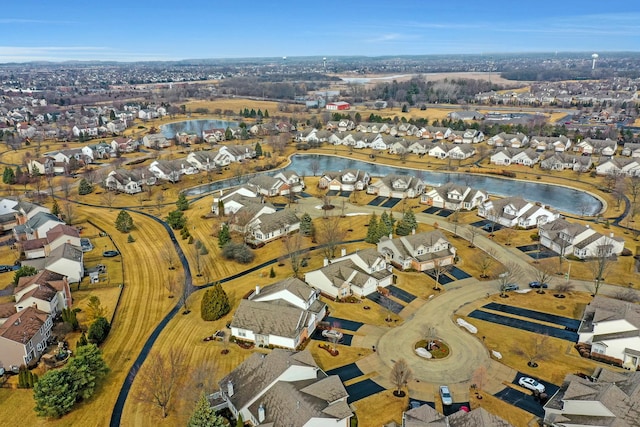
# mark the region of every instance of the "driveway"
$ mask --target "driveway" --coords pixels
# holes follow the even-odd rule
[[[386,389],[369,378],[365,380],[361,381],[345,387],[346,390],[349,395],[347,402],[351,403],[380,392]]]
[[[329,375],[338,375],[343,383],[345,382],[363,375],[365,374],[358,368],[358,366],[354,363],[347,365],[327,371],[325,372]]]
[[[353,331],[357,331],[364,324],[361,322],[328,316],[323,320],[329,322],[332,328],[336,328],[348,330]]]
[[[579,320],[532,310],[492,302],[483,306],[484,308],[529,318],[535,320],[556,324],[569,330],[576,331],[579,327],[581,321]]]
[[[544,417],[544,410],[542,405],[530,394],[524,393],[510,387],[506,387],[501,391],[493,395],[497,398],[511,404],[536,416],[542,418]]]
[[[531,322],[511,317],[495,314],[480,310],[474,310],[469,315],[469,317],[523,330],[566,340],[572,342],[576,342],[578,338],[578,334],[567,330],[545,325],[539,323]]]

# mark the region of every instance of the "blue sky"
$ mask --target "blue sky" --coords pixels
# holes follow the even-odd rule
[[[3,9],[0,20],[0,63],[40,60],[116,60],[120,61],[175,60],[197,58],[218,58],[306,56],[470,54],[526,52],[603,52],[640,50],[640,0],[583,1],[453,0],[402,0],[398,1],[358,0],[311,2],[303,0],[241,1],[216,0],[185,1],[104,0],[99,2],[70,0],[23,0]]]

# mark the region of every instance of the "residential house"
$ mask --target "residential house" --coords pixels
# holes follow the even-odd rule
[[[247,241],[254,245],[260,245],[265,244],[271,241],[285,236],[300,229],[300,220],[293,209],[285,208],[274,212],[262,212],[254,216],[245,228],[250,231],[250,236],[247,237]]]
[[[608,138],[604,140],[598,139],[587,138],[574,145],[573,150],[581,153],[585,155],[589,155],[612,156],[616,154],[617,148],[617,142]]]
[[[68,226],[62,222],[46,232],[46,236],[42,238],[18,241],[17,244],[26,259],[35,259],[47,256],[52,250],[65,243],[69,243],[80,248],[80,238],[78,230],[74,227]]]
[[[109,132],[113,134],[119,134],[125,131],[127,127],[127,121],[125,120],[116,119],[107,123],[105,125]]]
[[[256,426],[286,426],[305,427],[324,426],[349,427],[351,418],[353,414],[347,403],[348,395],[339,377],[335,375],[329,376],[316,364],[309,350],[297,352],[277,348],[266,354],[254,353],[219,382],[220,396],[224,402],[218,409],[226,406],[236,418],[241,416],[244,421]]]
[[[202,140],[210,144],[216,144],[220,142],[225,140],[226,129],[222,128],[214,128],[210,129],[202,130]]]
[[[450,135],[452,131],[450,128],[444,127],[426,126],[422,131],[421,137],[424,139],[429,139],[434,141],[438,141],[447,139]]]
[[[636,371],[640,366],[640,304],[597,295],[585,308],[578,333],[579,335],[578,342],[591,345],[591,353],[601,354],[618,359],[623,367]]]
[[[299,193],[303,191],[305,187],[304,179],[294,171],[281,170],[274,175],[274,178],[279,179],[285,183],[285,186],[282,190],[281,195],[287,195],[290,193]]]
[[[513,159],[521,150],[509,148],[502,148],[495,151],[490,157],[490,163],[497,165],[507,166],[513,163]]]
[[[137,151],[140,144],[138,140],[130,138],[119,137],[112,140],[110,144],[111,149],[111,153],[114,155],[118,153],[131,153]],[[155,146],[151,148],[156,148]]]
[[[426,271],[441,266],[453,265],[456,252],[455,248],[451,244],[446,238],[443,233],[438,230],[415,234],[394,238],[383,236],[377,244],[377,250],[385,259],[389,263],[402,270],[412,269],[418,271]]]
[[[621,152],[621,155],[625,156],[629,156],[635,158],[640,158],[640,143],[632,143],[626,142],[628,143],[625,143],[623,148]]]
[[[408,148],[411,144],[411,142],[404,139],[397,139],[391,143],[388,147],[390,155],[391,154],[404,154],[408,152]]]
[[[40,175],[52,175],[54,172],[54,167],[55,161],[52,157],[44,156],[45,157],[34,158],[29,160],[27,164],[28,169],[28,173],[33,175],[35,170]]]
[[[15,301],[14,305],[16,312],[30,306],[34,306],[40,310],[53,315],[61,313],[63,309],[71,307],[72,303],[71,293],[68,281],[66,277],[60,274],[48,270],[44,270],[32,276],[24,276],[20,278],[16,287],[13,292]]]
[[[415,198],[421,195],[425,188],[425,184],[421,179],[408,175],[403,175],[391,174],[380,178],[367,187],[367,194],[374,194],[383,197],[387,197],[404,199],[409,198]]]
[[[531,149],[542,152],[546,151],[563,152],[568,151],[572,144],[571,140],[565,136],[551,137],[535,136],[531,136],[529,143]]]
[[[429,151],[435,144],[432,142],[424,140],[413,141],[407,148],[407,151],[420,156],[421,157],[428,153]]]
[[[37,259],[25,260],[22,262],[22,266],[27,265],[34,267],[38,271],[46,270],[66,276],[70,283],[75,283],[81,281],[84,276],[83,253],[81,249],[65,242],[64,244],[51,251],[46,257]]]
[[[160,149],[167,148],[171,146],[171,142],[161,133],[154,134],[146,134],[142,139],[143,146],[147,148]]]
[[[529,142],[529,138],[525,135],[521,133],[514,134],[510,134],[502,132],[486,140],[487,144],[491,146],[513,148],[523,148],[527,147]]]
[[[449,158],[457,160],[462,160],[467,159],[474,155],[476,151],[474,147],[469,145],[457,145],[450,149],[448,154]]]
[[[201,171],[208,171],[215,170],[217,167],[215,162],[215,158],[218,152],[213,150],[206,151],[196,151],[192,152],[187,155],[186,160],[189,164]]]
[[[573,170],[579,172],[588,172],[593,164],[591,156],[580,156],[574,155],[564,152],[553,152],[546,156],[540,163],[540,168],[544,170],[556,170],[560,171],[565,170]]]
[[[212,211],[215,215],[220,216],[221,214],[225,216],[232,215],[247,203],[258,204],[262,203],[259,193],[257,188],[250,184],[246,184],[239,187],[229,190],[225,194],[224,190],[220,190],[219,194],[213,198]],[[221,207],[223,208],[223,212],[219,212]]]
[[[159,117],[159,115],[157,111],[150,109],[140,109],[138,113],[138,118],[139,118],[143,120],[149,120],[154,119]]]
[[[356,128],[356,124],[352,120],[345,118],[338,121],[329,121],[327,124],[326,129],[330,131],[335,131],[342,132],[354,130]]]
[[[480,407],[468,412],[461,410],[453,412],[449,415],[443,415],[427,404],[422,404],[421,406],[409,410],[403,413],[402,422],[402,427],[513,427],[512,424]]]
[[[587,225],[583,225],[569,222],[562,218],[558,218],[539,227],[540,244],[563,256],[571,254],[581,259],[604,256],[620,255],[624,247],[624,239],[614,236],[612,232],[608,235],[604,235],[596,231]]]
[[[81,148],[82,152],[84,158],[87,163],[93,163],[97,160],[102,159],[106,159],[110,158],[112,149],[110,145],[105,142],[101,142],[99,143],[85,146]]]
[[[330,171],[324,172],[319,180],[318,185],[319,189],[326,189],[340,191],[346,191],[365,190],[371,179],[367,171],[356,169],[345,169],[347,170],[336,172]]]
[[[314,290],[301,280],[292,277],[262,288],[258,285],[253,293],[241,301],[233,316],[230,326],[232,336],[242,340],[254,342],[258,346],[272,346],[288,348],[294,350],[313,334],[318,324],[327,315],[327,305],[319,300],[319,293]]]
[[[607,157],[601,157],[599,160],[595,170],[598,175],[630,176],[640,176],[640,160],[633,157],[628,158],[616,157],[609,158]]]
[[[148,170],[158,179],[174,183],[179,181],[184,162],[180,160],[154,160],[149,166]]]
[[[461,186],[454,183],[447,183],[440,186],[432,188],[421,196],[421,203],[440,208],[450,209],[454,211],[461,210],[471,210],[477,207],[486,201],[489,197],[487,193],[483,191],[474,189],[467,186]]]
[[[1,319],[0,330],[0,365],[6,369],[23,365],[32,366],[37,362],[42,354],[46,351],[48,339],[51,337],[51,330],[53,326],[53,316],[34,307],[29,306],[13,314],[5,319]]]
[[[574,374],[567,374],[559,390],[544,404],[544,424],[553,427],[591,426],[624,427],[638,425],[638,402],[640,402],[640,372],[621,372],[598,366],[590,377],[584,378]]]
[[[448,114],[449,118],[455,121],[459,120],[466,121],[476,121],[484,119],[484,114],[477,111],[465,110],[461,110],[459,111],[455,111]]]
[[[528,149],[519,150],[511,159],[511,164],[515,164],[527,166],[531,167],[539,162],[540,158],[541,158],[541,154],[533,149],[527,148]]]
[[[239,162],[247,159],[251,159],[256,157],[255,147],[250,145],[231,145],[227,146],[221,146],[214,159],[217,166],[227,166],[232,163]]]
[[[525,229],[539,227],[560,217],[559,213],[537,204],[530,202],[519,197],[508,197],[497,200],[488,199],[478,207],[478,215],[491,221],[506,227],[519,227]]]
[[[325,259],[324,266],[316,270],[307,272],[304,279],[309,285],[331,298],[337,299],[352,296],[365,296],[375,292],[379,288],[384,288],[393,283],[393,275],[391,267],[381,255],[375,249],[371,248],[347,255],[342,249],[342,256],[331,261]]]
[[[475,144],[481,142],[485,140],[485,136],[484,133],[478,130],[474,129],[467,129],[463,134],[462,139],[462,143],[467,144]]]
[[[14,238],[18,241],[42,238],[46,237],[46,233],[58,224],[63,224],[64,222],[54,215],[47,212],[39,212],[23,224],[16,225],[13,229]]]

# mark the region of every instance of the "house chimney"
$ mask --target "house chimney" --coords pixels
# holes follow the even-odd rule
[[[255,291],[254,295],[259,295],[260,293],[260,286],[258,285],[255,286]]]
[[[614,233],[612,232],[610,232],[609,237],[612,238],[614,237]]]
[[[227,386],[227,394],[230,398],[231,397],[234,395],[234,387],[232,381],[228,381]]]
[[[342,248],[341,251],[341,255],[342,257],[346,256],[346,248]]]
[[[324,258],[323,261],[323,266],[326,266],[324,267],[328,266],[329,262],[328,258]]]
[[[258,410],[258,422],[262,424],[265,420],[266,416],[265,409],[262,403],[259,407]]]

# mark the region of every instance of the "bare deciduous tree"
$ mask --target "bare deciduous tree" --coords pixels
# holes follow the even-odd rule
[[[396,388],[393,395],[400,396],[405,396],[401,389],[406,386],[412,377],[412,372],[408,364],[404,359],[400,359],[394,363],[390,375],[390,381]]]
[[[451,269],[451,264],[445,264],[445,261],[442,259],[435,259],[434,262],[433,275],[435,282],[434,290],[440,290],[439,286],[440,284],[439,280],[441,276],[447,273]]]
[[[475,264],[479,268],[480,272],[480,278],[486,278],[490,277],[489,271],[495,264],[495,252],[491,247],[489,250],[480,252],[474,257]],[[473,227],[474,229],[477,227]]]
[[[502,269],[497,276],[496,281],[497,279],[501,297],[502,296],[506,296],[507,285],[515,283],[516,279],[522,277],[522,270],[519,265],[513,262],[509,262],[504,265]]]
[[[469,241],[469,247],[471,248],[475,248],[475,246],[474,242],[476,237],[479,233],[480,232],[479,228],[474,226],[470,226],[469,229],[470,238]]]
[[[514,238],[516,234],[516,230],[510,227],[506,227],[505,229],[504,227],[502,234],[504,235],[505,241],[505,245],[507,246],[511,246],[513,238]]]
[[[174,255],[175,257],[175,251],[174,247],[170,244],[165,244],[160,251],[161,256],[163,260],[167,263],[169,271],[170,270],[175,270],[174,259],[175,261]]]
[[[101,197],[101,201],[110,209],[112,208],[114,204],[117,197],[117,193],[113,191],[105,190]]]
[[[574,288],[574,284],[569,281],[565,281],[567,282],[561,283],[559,284],[554,287],[555,292],[559,295],[566,295],[564,294],[571,292]]]
[[[613,261],[611,252],[612,242],[610,238],[605,238],[601,244],[596,249],[595,255],[588,263],[590,269],[593,275],[594,285],[594,295],[597,295],[604,281],[606,273],[607,273]]]
[[[137,398],[142,402],[149,403],[161,409],[163,418],[167,418],[170,403],[178,380],[183,373],[183,366],[184,359],[183,355],[174,349],[171,349],[168,354],[164,355],[157,351],[151,354],[147,361],[148,365],[146,368],[142,369],[138,377],[140,382],[139,392]]]
[[[341,220],[339,216],[331,216],[319,222],[316,233],[316,238],[318,242],[322,247],[322,252],[325,258],[330,259],[334,258],[337,247],[344,239],[346,234],[345,230],[343,229]]]
[[[73,203],[66,202],[63,206],[63,212],[64,218],[66,223],[70,225],[75,221],[75,207]]]
[[[303,236],[299,233],[294,233],[296,234],[291,234],[282,239],[285,251],[289,259],[294,277],[298,278],[299,277],[303,259],[306,255],[306,251],[303,250]]]
[[[537,367],[539,362],[548,359],[550,354],[549,349],[549,336],[545,335],[537,335],[533,338],[518,342],[517,346],[513,348],[513,352],[518,355],[527,359],[527,365],[530,367]]]
[[[543,288],[543,284],[549,285],[554,276],[553,277],[553,272],[554,268],[550,264],[545,262],[546,263],[539,264],[538,267],[534,270],[534,274],[535,280],[541,284],[540,288],[538,288],[538,293],[544,293]]]

